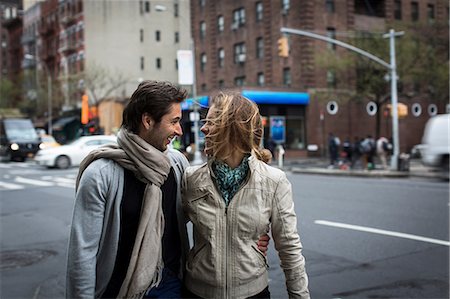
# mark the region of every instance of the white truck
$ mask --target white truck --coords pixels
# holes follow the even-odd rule
[[[421,150],[422,161],[424,165],[440,168],[448,173],[449,169],[449,157],[450,151],[449,136],[450,114],[440,114],[442,115],[437,115],[429,119],[425,127],[422,143]]]

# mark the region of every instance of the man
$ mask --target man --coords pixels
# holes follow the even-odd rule
[[[184,217],[181,207],[180,180],[188,161],[179,151],[166,149],[172,139],[183,134],[180,124],[181,116],[181,103],[186,97],[186,91],[167,82],[145,81],[137,87],[123,113],[123,123],[118,135],[118,145],[110,145],[91,152],[81,164],[77,182],[76,197],[68,253],[66,297],[71,298],[139,298],[145,296],[151,298],[179,298],[181,279],[183,274],[185,254],[190,250]],[[261,238],[260,250],[267,251],[267,238]]]

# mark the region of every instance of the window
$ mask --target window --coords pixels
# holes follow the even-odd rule
[[[327,37],[334,39],[336,38],[335,28],[328,27],[327,30]],[[330,51],[331,50],[335,51],[336,47],[337,46],[333,43],[327,43],[327,47]]]
[[[207,60],[207,55],[204,53],[201,54],[200,64],[200,68],[202,72],[204,71],[206,66]]]
[[[328,70],[327,73],[327,84],[328,88],[336,88],[336,80],[335,71],[333,70]]]
[[[178,3],[175,3],[174,6],[174,16],[177,17],[179,16],[179,7]]]
[[[144,57],[141,56],[140,59],[140,69],[143,70],[144,70]]]
[[[156,31],[155,32],[155,37],[156,41],[160,41],[161,37],[160,31],[158,30]]]
[[[411,17],[412,21],[418,21],[419,17],[419,11],[418,2],[411,2]]]
[[[146,13],[150,12],[150,2],[149,1],[145,1],[145,12],[148,12]]]
[[[290,68],[284,68],[283,71],[283,85],[289,87],[290,87],[292,82],[291,81],[291,75]]]
[[[263,58],[264,54],[264,42],[263,38],[259,37],[256,41],[256,56],[258,59]]]
[[[232,28],[233,30],[244,25],[245,23],[245,10],[244,8],[240,8],[238,9],[233,11],[233,21]]]
[[[199,0],[200,7],[204,7],[205,5],[205,1],[207,0]]]
[[[223,48],[220,48],[218,51],[218,65],[221,69],[224,65],[224,61],[225,53]]]
[[[139,2],[140,14],[142,15],[144,13],[143,2],[142,0],[140,1]]]
[[[175,69],[178,70],[178,59],[175,59]]]
[[[257,85],[261,87],[264,86],[265,81],[264,74],[262,73],[258,73],[257,76]]]
[[[335,5],[334,0],[326,0],[326,11],[329,13],[334,13],[335,11]]]
[[[240,76],[242,77],[236,77],[234,80],[235,86],[244,86],[245,84],[245,76]]]
[[[202,92],[205,92],[207,90],[207,86],[204,82],[202,85],[201,83],[201,88]]]
[[[205,38],[206,34],[206,24],[203,20],[201,23],[200,21],[200,37],[201,39]]]
[[[261,2],[257,2],[256,5],[255,10],[256,8],[256,19],[257,21],[261,21],[263,18],[263,3]]]
[[[222,16],[218,16],[217,21],[217,28],[218,32],[223,32],[224,28],[224,17]]]
[[[175,32],[174,35],[174,39],[175,43],[179,43],[179,32]]]
[[[394,3],[394,18],[397,20],[401,20],[402,16],[401,4],[401,0],[396,0]]]
[[[245,62],[246,56],[246,50],[245,43],[239,43],[234,45],[234,63],[241,63]]]
[[[435,19],[435,12],[434,5],[432,4],[428,4],[427,8],[428,22],[430,23],[434,23]]]
[[[161,63],[161,58],[156,58],[156,67],[157,69],[161,69],[162,61]]]
[[[144,40],[144,30],[142,29],[140,29],[140,42],[143,42]]]
[[[224,88],[225,84],[224,85],[224,80],[219,80],[218,84],[219,88]]]
[[[282,0],[282,9],[283,13],[287,13],[290,7],[290,0]]]

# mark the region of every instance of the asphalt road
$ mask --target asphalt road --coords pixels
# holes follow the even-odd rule
[[[293,186],[299,229],[304,248],[312,298],[449,298],[449,195],[448,182],[419,179],[394,179],[341,177],[288,174]],[[66,248],[74,195],[74,185],[77,169],[61,170],[49,170],[27,163],[0,164],[1,290],[1,298],[60,298],[64,296]],[[279,265],[276,251],[272,241],[269,250],[270,290],[273,298],[287,298],[283,275]]]

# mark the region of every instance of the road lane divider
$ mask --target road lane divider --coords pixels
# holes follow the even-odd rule
[[[23,189],[25,188],[21,185],[14,184],[12,183],[8,183],[0,181],[0,187],[3,188],[10,190],[18,190]]]
[[[385,230],[368,227],[348,224],[342,223],[323,220],[315,220],[314,223],[322,225],[347,229],[366,232],[384,235],[402,238],[431,243],[440,245],[449,246],[450,248],[450,242],[448,241],[430,238],[409,234],[392,231]]]

